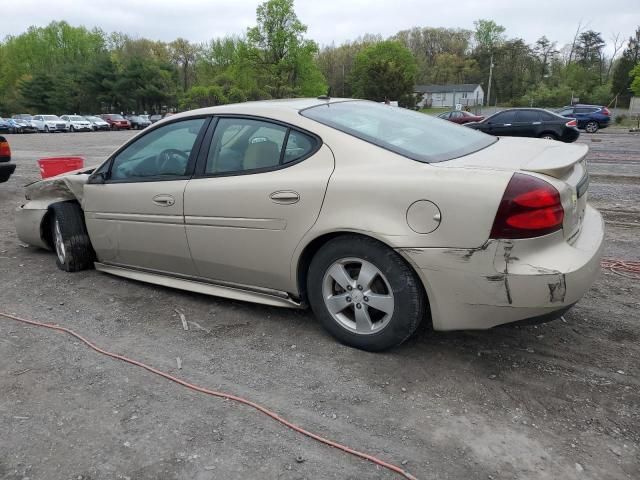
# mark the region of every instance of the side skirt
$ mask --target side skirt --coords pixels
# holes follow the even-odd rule
[[[176,277],[165,274],[95,262],[95,268],[99,271],[135,280],[208,295],[280,307],[301,309],[306,306],[292,299],[288,293],[273,290],[259,290],[237,285],[226,285],[195,279]]]

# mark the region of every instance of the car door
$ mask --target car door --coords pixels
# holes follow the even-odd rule
[[[584,128],[587,123],[592,120],[592,114],[598,109],[591,107],[576,107],[574,111],[575,111],[574,117],[576,118],[577,124],[579,128]]]
[[[334,167],[334,158],[329,148],[315,135],[287,125],[261,119],[238,117],[219,117],[215,126],[211,126],[204,144],[196,171],[196,177],[188,183],[185,193],[185,219],[188,241],[196,268],[200,276],[213,281],[221,281],[291,292],[293,283],[290,272],[292,256],[296,247],[318,217],[329,179]]]
[[[193,172],[198,149],[210,119],[206,117],[179,120],[160,126],[135,139],[114,154],[112,158],[94,173],[84,188],[83,207],[88,231],[99,262],[183,275],[194,275],[195,271],[187,243],[183,210],[184,190]]]
[[[524,109],[522,110],[517,110],[512,127],[513,129],[513,136],[528,137],[537,137],[542,131],[542,122],[541,117],[538,111]]]
[[[515,119],[515,111],[510,110],[508,111],[500,112],[487,119],[487,121],[482,123],[486,125],[485,132],[498,136],[511,136],[514,134],[513,123]]]

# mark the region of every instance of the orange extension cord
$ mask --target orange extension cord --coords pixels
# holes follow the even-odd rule
[[[625,261],[614,259],[602,259],[601,264],[602,268],[610,271],[619,275],[636,280],[640,280],[640,261]]]
[[[387,469],[409,480],[416,480],[418,479],[398,466],[381,460],[374,456],[351,448],[311,432],[292,423],[266,408],[256,403],[241,397],[226,393],[212,390],[192,384],[141,362],[103,349],[72,330],[61,326],[29,320],[5,313],[0,312],[0,316],[22,323],[66,333],[78,339],[94,350],[101,354],[132,364],[192,390],[213,396],[234,401],[251,407],[268,416],[293,430],[319,442],[360,458],[368,460],[377,465]]]

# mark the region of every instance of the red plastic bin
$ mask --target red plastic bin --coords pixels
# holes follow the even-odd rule
[[[40,168],[41,176],[44,179],[66,173],[71,171],[80,169],[84,167],[84,159],[81,157],[49,157],[39,159],[38,162]]]

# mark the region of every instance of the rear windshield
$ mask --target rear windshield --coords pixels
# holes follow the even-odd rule
[[[497,138],[472,129],[407,109],[366,101],[347,101],[320,105],[300,111],[302,115],[348,134],[409,158],[426,163],[440,162],[464,156],[482,149],[497,141]]]

